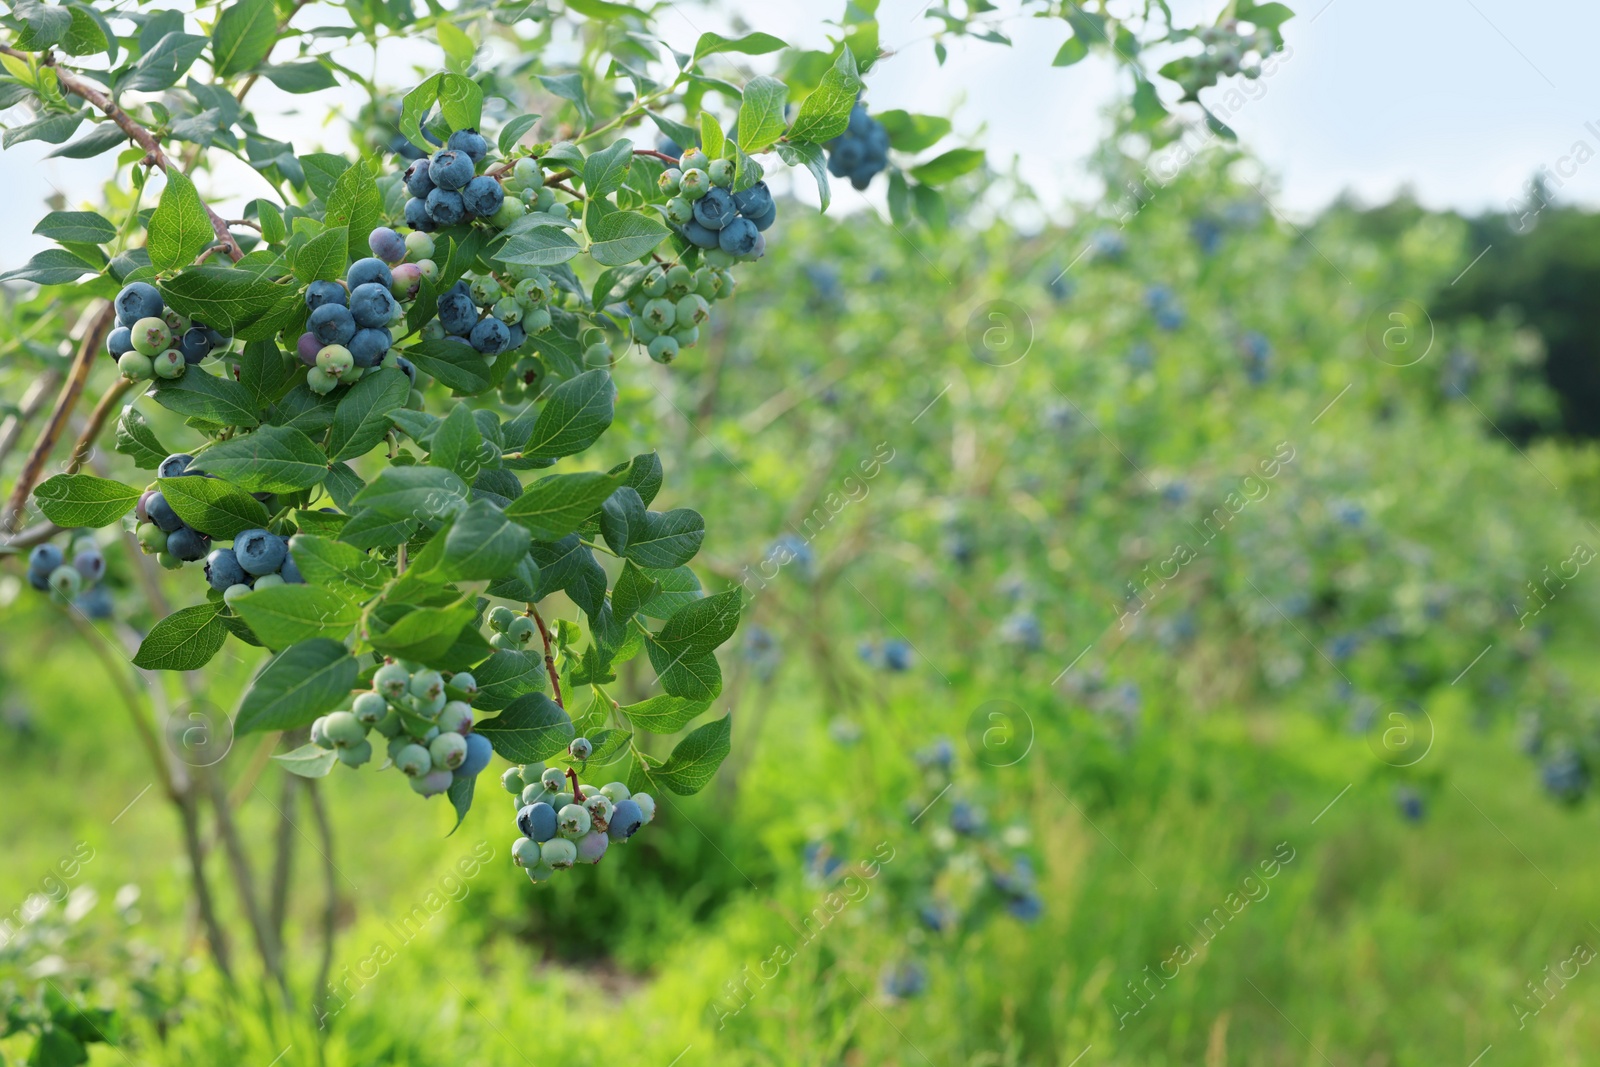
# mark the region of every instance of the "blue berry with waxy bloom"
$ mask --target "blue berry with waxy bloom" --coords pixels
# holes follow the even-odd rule
[[[239,565],[250,574],[263,575],[277,572],[287,556],[287,546],[283,538],[264,529],[257,528],[241,532],[235,537],[233,549]]]
[[[170,534],[182,528],[184,524],[165,499],[164,495],[158,491],[149,495],[145,505],[146,512],[151,522],[164,532]]]
[[[49,582],[49,575],[30,570],[27,573],[27,578],[30,586],[37,591],[42,592],[49,592],[51,588]]]
[[[458,336],[464,336],[470,333],[478,320],[477,310],[465,285],[459,283],[438,298],[438,318],[447,333]]]
[[[467,153],[446,149],[435,154],[429,165],[429,179],[439,188],[435,191],[451,191],[460,190],[470,182],[474,175],[474,162]]]
[[[359,327],[372,328],[386,327],[391,321],[398,309],[398,303],[390,290],[392,274],[383,282],[367,282],[352,288],[350,313]]]
[[[499,182],[493,178],[485,175],[474,178],[463,187],[461,193],[464,205],[467,211],[476,216],[485,217],[494,215],[499,209],[504,199],[504,192]]]
[[[118,326],[109,332],[107,336],[107,350],[111,356],[118,357],[133,350],[131,330],[128,326]]]
[[[72,561],[72,567],[81,574],[85,580],[92,583],[98,581],[104,576],[106,567],[105,560],[98,546],[90,544],[78,550],[74,555]]]
[[[179,526],[178,530],[166,535],[166,552],[174,558],[189,563],[205,558],[205,553],[211,551],[211,538],[187,526]]]
[[[374,257],[367,257],[356,261],[351,265],[346,274],[346,281],[352,296],[360,286],[368,284],[378,284],[385,290],[393,283],[391,267],[381,259]]]
[[[611,814],[607,831],[608,836],[615,841],[624,841],[631,837],[644,823],[642,810],[637,801],[631,797],[616,803]]]
[[[291,555],[287,555],[278,573],[286,584],[305,584],[306,580]]]
[[[426,200],[422,198],[414,197],[406,202],[404,209],[404,217],[406,225],[416,232],[427,233],[436,229],[438,225],[433,219]],[[431,191],[428,196],[433,196]]]
[[[718,246],[724,251],[736,256],[748,256],[755,253],[761,235],[754,223],[746,218],[740,217],[733,220],[721,229],[717,235]]]
[[[488,149],[488,141],[475,129],[468,128],[452,131],[445,145],[450,150],[465,153],[475,165],[486,156]]]
[[[124,287],[118,294],[114,301],[117,320],[121,325],[130,327],[136,322],[145,318],[162,316],[165,309],[160,293],[154,286],[144,282],[134,282]]]
[[[375,257],[391,266],[402,262],[406,256],[406,245],[404,239],[394,230],[388,227],[379,227],[369,232],[368,242],[369,247]]]
[[[487,767],[493,755],[493,747],[486,737],[474,733],[466,736],[467,754],[461,765],[455,769],[454,774],[457,779],[475,777]]]
[[[435,185],[429,176],[430,163],[425,160],[417,160],[407,169],[404,175],[404,183],[407,190],[413,198],[425,198]]]
[[[523,806],[517,813],[517,826],[524,836],[540,842],[548,841],[557,835],[559,827],[559,819],[556,811],[549,803],[539,802]]]
[[[427,211],[432,220],[439,225],[450,226],[458,224],[465,220],[468,216],[464,200],[458,191],[437,188],[429,194],[426,203]]]
[[[710,249],[717,248],[721,242],[719,231],[713,230],[704,226],[697,220],[691,220],[683,226],[681,232],[683,237],[696,247],[703,249]],[[744,222],[748,224],[747,220],[735,219],[734,222]]]
[[[211,354],[213,348],[208,331],[201,327],[193,327],[183,334],[178,346],[188,364],[198,364]]]
[[[299,336],[296,348],[297,354],[302,363],[309,367],[315,366],[315,359],[323,344],[314,333],[308,330]]]
[[[719,230],[736,217],[738,213],[731,195],[722,187],[713,187],[703,196],[694,202],[693,209],[695,221],[708,230]]]
[[[344,306],[348,305],[348,295],[344,286],[339,281],[317,280],[309,283],[305,298],[306,306],[312,311],[329,304]]]
[[[392,344],[392,334],[388,328],[365,328],[358,330],[349,342],[348,347],[354,366],[366,369],[379,366]]]
[[[225,591],[235,585],[248,584],[250,577],[239,564],[233,548],[219,548],[211,551],[206,558],[205,575],[208,582],[214,590]]]
[[[74,602],[74,606],[88,618],[98,620],[113,618],[114,612],[114,602],[110,591],[105,585],[96,585],[84,591]]]
[[[759,181],[751,187],[731,194],[733,204],[740,214],[750,218],[762,215],[775,206],[775,202],[765,181]]]
[[[353,339],[358,327],[350,309],[340,304],[325,304],[312,312],[307,321],[308,329],[322,345],[346,345]]]
[[[758,231],[767,231],[775,220],[777,212],[775,204],[763,213],[744,216],[755,226]]]
[[[64,553],[57,545],[46,542],[33,547],[29,555],[29,570],[46,576],[64,563]]]
[[[486,316],[471,328],[469,340],[473,348],[485,355],[496,355],[507,350],[510,340],[510,328],[503,322],[491,316]]]

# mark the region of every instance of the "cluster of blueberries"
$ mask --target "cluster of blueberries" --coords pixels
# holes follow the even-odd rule
[[[53,592],[63,600],[72,602],[76,608],[89,618],[105,618],[111,616],[112,606],[110,591],[100,583],[106,572],[106,561],[98,544],[90,533],[84,531],[70,539],[67,552],[52,542],[41,543],[32,549],[28,558],[27,580],[32,588],[41,592]]]
[[[550,326],[551,316],[548,304],[553,293],[553,282],[542,272],[526,267],[507,272],[515,286],[510,290],[493,275],[467,274],[438,298],[438,318],[424,326],[422,337],[429,340],[452,339],[467,344],[491,360],[503,352],[517,351],[525,345],[527,334],[542,332]]]
[[[116,361],[121,375],[132,382],[158,378],[170,380],[180,378],[191,364],[197,364],[231,342],[231,338],[166,306],[156,287],[144,282],[133,282],[121,289],[113,302],[118,324],[107,335],[107,350]]]
[[[576,769],[564,770],[539,763],[511,767],[502,775],[502,786],[514,796],[517,805],[516,824],[521,835],[512,846],[512,857],[534,883],[546,882],[559,870],[569,869],[579,862],[596,864],[603,858],[611,842],[625,842],[655,817],[656,803],[648,793],[632,793],[623,782],[612,782],[598,788],[580,786]],[[568,757],[581,764],[593,754],[592,742],[579,736],[569,743]]]
[[[417,296],[422,279],[436,277],[439,270],[431,258],[435,244],[429,235],[415,232],[403,240],[395,230],[382,226],[370,232],[367,243],[375,255],[353,262],[342,281],[320,280],[310,282],[304,299],[309,312],[305,331],[296,342],[299,359],[308,366],[307,387],[319,394],[327,394],[341,384],[351,384],[373,367],[386,366],[402,369],[415,384],[416,370],[406,359],[391,351],[393,326],[405,320],[407,303]]]
[[[636,342],[646,347],[651,358],[662,365],[672,362],[682,348],[692,347],[698,342],[701,325],[709,319],[710,303],[731,294],[735,284],[733,276],[724,265],[710,265],[711,253],[707,252],[708,264],[693,270],[683,263],[652,267],[628,301],[631,335]]]
[[[309,732],[312,743],[335,752],[339,761],[354,769],[369,763],[374,753],[369,734],[374,730],[387,741],[387,762],[408,777],[413,791],[425,797],[447,792],[455,781],[477,777],[489,764],[493,749],[487,738],[472,732],[473,714],[469,701],[479,691],[475,679],[467,672],[454,672],[447,681],[439,671],[389,658],[373,675],[371,689],[358,693],[348,710],[335,711],[314,721]]]
[[[659,178],[659,187],[669,198],[665,207],[666,218],[689,243],[708,252],[720,252],[723,267],[735,260],[756,260],[765,254],[764,232],[776,221],[776,204],[764,180],[738,192],[731,191],[736,171],[731,159],[711,160],[701,149],[690,149],[678,160],[678,166],[666,169]],[[709,254],[707,262],[715,262]]]
[[[1174,331],[1182,326],[1186,317],[1182,306],[1175,294],[1168,286],[1161,284],[1153,284],[1146,289],[1145,302],[1152,314],[1158,327],[1165,331]]]
[[[883,124],[871,117],[863,105],[857,103],[852,110],[846,130],[825,145],[829,153],[827,168],[830,174],[840,178],[847,178],[856,190],[865,190],[874,176],[885,169],[888,163],[889,135]]]
[[[404,208],[407,227],[424,233],[469,222],[476,218],[488,219],[503,227],[523,212],[500,216],[507,199],[499,180],[493,175],[476,173],[477,167],[488,155],[488,142],[476,130],[464,129],[450,133],[446,146],[427,159],[416,159],[405,172],[403,180],[410,197]]]

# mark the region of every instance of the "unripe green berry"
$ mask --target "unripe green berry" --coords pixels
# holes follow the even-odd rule
[[[427,774],[431,769],[431,757],[428,749],[416,743],[406,743],[393,757],[395,765],[400,771],[410,777],[416,777]]]
[[[337,749],[337,758],[346,765],[352,767],[359,767],[370,761],[373,753],[373,749],[370,741],[364,739],[357,744]]]
[[[439,274],[439,269],[435,261],[430,258],[424,258],[415,262],[417,266],[422,278],[431,282],[436,282]]]
[[[507,628],[506,635],[513,641],[520,645],[525,645],[531,642],[536,631],[535,623],[527,616],[517,616]]]
[[[352,704],[351,711],[359,721],[368,726],[374,726],[390,713],[386,699],[374,692],[366,691],[357,695]]]
[[[536,159],[529,157],[525,157],[517,160],[513,167],[513,176],[519,188],[531,190],[542,188],[544,180],[542,169]]]
[[[678,263],[668,269],[665,276],[668,288],[668,293],[675,299],[687,293],[693,279],[693,272],[686,264]]]
[[[707,154],[699,148],[689,148],[681,155],[678,166],[685,173],[692,169],[704,170],[709,166],[710,160]]]
[[[139,320],[130,328],[133,350],[152,359],[171,346],[172,336],[171,328],[160,318],[148,317]]]
[[[411,695],[420,700],[429,702],[444,695],[444,681],[442,676],[438,671],[430,669],[424,669],[416,672],[411,676],[408,688]]]
[[[174,380],[183,376],[187,369],[188,364],[183,354],[175,349],[168,349],[152,360],[155,377],[166,380]]]
[[[583,362],[586,367],[602,367],[611,365],[613,356],[612,349],[608,343],[602,342],[591,345],[585,349],[583,356]]]
[[[254,590],[258,590],[280,586],[287,584],[280,574],[268,574],[256,578],[253,587]]]
[[[509,326],[520,322],[523,314],[523,308],[514,296],[508,295],[497,300],[491,308],[492,315]]]
[[[703,197],[710,188],[712,183],[708,174],[705,170],[697,168],[685,169],[680,182],[680,195],[685,199],[692,201]]]
[[[410,673],[399,663],[386,663],[378,668],[373,676],[373,690],[390,700],[396,699],[406,692],[410,682]]]
[[[498,228],[504,229],[523,216],[528,209],[522,201],[511,197],[503,199],[500,207],[490,219],[491,224]]]
[[[448,701],[440,712],[437,725],[442,732],[452,732],[464,735],[470,728],[473,722],[473,715],[471,706],[461,701]]]
[[[676,225],[683,226],[693,219],[693,208],[688,197],[679,195],[668,200],[664,208],[666,216],[670,222]]]
[[[372,728],[382,736],[391,740],[400,736],[403,728],[403,723],[398,714],[391,709],[387,714],[378,721]]]
[[[663,194],[669,197],[677,196],[679,189],[679,185],[682,175],[682,171],[675,167],[667,167],[658,178],[658,187]]]
[[[136,537],[143,551],[147,554],[165,551],[168,535],[152,523],[143,523],[136,529]]]
[[[69,564],[62,564],[49,573],[48,583],[53,591],[62,598],[69,600],[74,599],[82,590],[82,576],[76,569]]]
[[[250,594],[253,590],[251,586],[240,583],[228,587],[223,593],[223,602],[231,608],[240,597]]]
[[[150,379],[154,376],[154,366],[151,358],[136,351],[129,351],[119,357],[117,363],[119,372],[122,377],[130,381],[138,381]]]
[[[590,814],[585,808],[575,803],[569,803],[558,811],[558,831],[562,836],[574,841],[589,831],[592,821]]]
[[[436,250],[436,242],[430,234],[419,231],[414,231],[407,234],[405,241],[407,258],[414,263],[424,259],[431,259]]]
[[[571,214],[569,206],[565,203],[555,202],[545,209],[545,212],[553,217],[561,219],[569,219]]]
[[[494,631],[504,633],[517,617],[516,613],[507,606],[499,605],[491,609],[488,615],[488,623]]]
[[[653,338],[647,345],[647,350],[651,359],[660,364],[669,364],[677,357],[680,347],[678,341],[669,334],[661,334]]]
[[[163,551],[156,554],[156,558],[159,565],[165,569],[170,570],[180,570],[183,566],[183,561],[168,552]]]
[[[700,325],[709,317],[709,306],[703,297],[695,293],[691,293],[681,298],[675,305],[675,323],[680,326]]]
[[[530,311],[525,315],[522,324],[526,333],[531,335],[540,333],[549,328],[551,324],[551,314],[548,308],[540,307]]]
[[[505,770],[500,779],[502,787],[509,793],[520,796],[527,785],[524,781],[519,767],[513,766]]]
[[[573,841],[564,837],[555,837],[540,846],[542,863],[556,870],[570,869],[577,860],[577,847]]]
[[[674,326],[676,319],[675,305],[666,297],[649,300],[642,309],[641,317],[649,328],[659,333],[669,330]]]
[[[332,392],[339,383],[339,378],[327,372],[321,366],[309,368],[306,384],[311,391],[320,395],[325,395]]]
[[[708,176],[713,184],[722,187],[728,187],[733,184],[735,168],[732,161],[725,159],[711,160],[707,170]]]
[[[554,190],[547,188],[541,188],[536,196],[532,205],[532,210],[540,212],[547,212],[555,203],[555,195]]]
[[[478,692],[479,686],[472,674],[464,671],[459,671],[452,674],[448,683],[451,688],[466,694],[470,697]]]
[[[366,738],[367,728],[349,711],[335,711],[326,716],[324,722],[324,735],[338,747],[347,747],[361,743]]]
[[[523,837],[514,841],[511,850],[513,860],[519,867],[530,868],[538,866],[540,861],[540,844],[529,838]]]
[[[434,767],[442,767],[452,770],[460,766],[466,757],[467,747],[465,736],[456,732],[442,732],[429,743],[429,753]]]
[[[545,789],[552,792],[560,792],[566,779],[562,768],[550,767],[540,773],[540,782]]]

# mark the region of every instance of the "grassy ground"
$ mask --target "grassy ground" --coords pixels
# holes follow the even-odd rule
[[[1108,743],[1100,724],[1045,697],[1028,702],[1041,731],[1029,758],[988,778],[996,809],[1032,818],[1046,910],[1035,926],[998,918],[961,947],[921,946],[932,967],[928,993],[905,1003],[883,999],[878,974],[907,950],[893,859],[830,912],[827,889],[800,876],[803,842],[845,826],[909,859],[907,734],[957,734],[979,691],[956,699],[910,678],[853,749],[829,741],[814,697],[784,688],[738,799],[716,791],[665,808],[661,822],[617,859],[537,894],[509,862],[508,804],[489,792],[454,837],[439,803],[424,808],[393,781],[339,773],[326,782],[336,828],[341,927],[334,976],[341,992],[319,1060],[316,1021],[304,1007],[290,1016],[252,995],[230,1003],[203,969],[180,977],[197,1001],[159,1042],[149,1030],[123,1039],[134,1063],[279,1063],[519,1065],[575,1055],[583,1062],[865,1064],[1467,1064],[1489,1047],[1484,1064],[1585,1064],[1600,1035],[1600,980],[1574,950],[1600,946],[1600,867],[1593,857],[1593,812],[1560,810],[1545,797],[1503,728],[1481,733],[1464,703],[1433,706],[1434,750],[1404,772],[1377,761],[1366,739],[1331,728],[1293,703],[1192,720],[1179,708],[1147,707],[1144,727],[1125,749]],[[0,796],[10,817],[0,821],[0,897],[9,912],[84,845],[94,851],[69,882],[98,890],[102,919],[119,885],[141,886],[140,921],[127,935],[177,957],[194,948],[175,819],[153,789],[127,725],[91,661],[51,651],[42,616],[22,608],[4,659],[8,706],[32,709],[34,736],[6,735]],[[321,865],[308,836],[298,853],[291,953],[302,990],[315,972]],[[278,785],[273,772],[245,808],[245,830],[258,871],[269,864]],[[1427,796],[1427,818],[1412,824],[1398,817],[1392,791],[1405,780]],[[125,1062],[117,1050],[97,1047],[93,1063]],[[244,744],[223,766],[235,769],[250,755]]]

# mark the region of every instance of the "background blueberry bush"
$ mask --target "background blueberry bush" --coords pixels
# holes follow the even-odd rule
[[[41,140],[107,168],[101,203],[48,205],[36,229],[58,245],[2,278],[0,466],[5,478],[0,681],[7,873],[0,881],[0,1054],[27,1063],[519,1063],[566,1054],[652,1063],[1284,1063],[1583,1062],[1600,1034],[1587,986],[1600,894],[1588,857],[1590,772],[1600,757],[1591,690],[1595,471],[1572,384],[1580,337],[1519,270],[1505,290],[1467,269],[1492,237],[1524,264],[1552,257],[1492,226],[1403,205],[1287,223],[1215,110],[1232,86],[1270,73],[1289,8],[1236,0],[1212,23],[1184,26],[1161,3],[936,7],[926,13],[937,58],[957,35],[1005,48],[1008,17],[1061,38],[1056,67],[1103,55],[1125,88],[1093,166],[1107,193],[1039,223],[1033,195],[941,116],[875,108],[876,4],[852,0],[814,52],[757,29],[682,39],[628,4],[321,5],[245,0],[181,10],[27,0],[0,17],[4,145]],[[261,79],[349,123],[276,142],[249,110]],[[442,68],[341,63],[332,44],[436,46]],[[249,166],[254,199],[219,215],[223,158]]]

